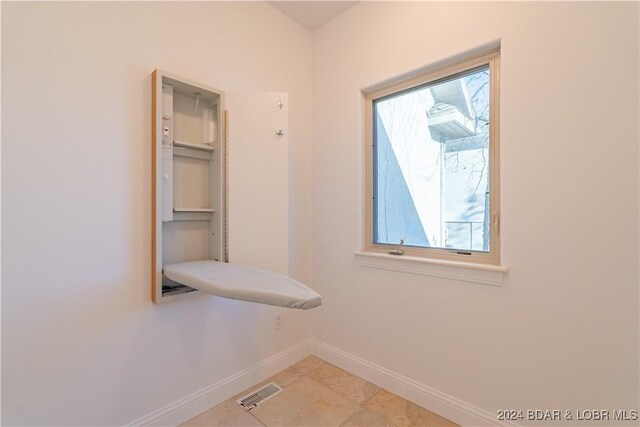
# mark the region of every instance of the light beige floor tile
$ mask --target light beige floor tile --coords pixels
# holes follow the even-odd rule
[[[274,382],[284,388],[285,388],[295,381],[300,379],[305,375],[302,371],[298,370],[294,365],[284,370],[268,379],[267,382]]]
[[[356,403],[360,404],[374,395],[380,388],[329,363],[325,363],[311,372],[309,377],[328,387],[342,396]]]
[[[341,425],[341,427],[395,427],[395,426],[383,418],[370,411],[364,409],[354,414]]]
[[[251,413],[267,426],[338,426],[359,410],[357,405],[326,387],[307,377],[305,377],[293,383],[279,395],[253,409]]]
[[[311,356],[215,407],[186,422],[181,426],[210,426],[214,427],[233,426],[340,426],[396,426],[400,427],[415,426],[456,426],[452,422],[346,372],[315,357]],[[282,393],[249,412],[245,412],[235,401],[265,384],[274,381],[285,389]],[[361,408],[355,403],[361,403]]]
[[[203,427],[220,426],[243,413],[244,411],[239,405],[232,400],[228,400],[220,404],[187,421],[180,426],[187,427]]]
[[[326,363],[322,360],[314,356],[310,356],[291,366],[298,371],[306,375],[307,374]]]
[[[370,399],[364,403],[364,407],[399,427],[418,426],[456,426],[456,424],[438,415],[385,390],[381,390]]]
[[[248,412],[243,411],[241,414],[222,424],[220,424],[220,427],[264,427],[264,425],[256,418]]]

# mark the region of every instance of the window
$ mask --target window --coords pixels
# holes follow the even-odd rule
[[[451,66],[366,95],[367,119],[367,201],[365,235],[366,251],[499,265],[498,130],[498,80],[499,52],[494,52],[488,55]]]

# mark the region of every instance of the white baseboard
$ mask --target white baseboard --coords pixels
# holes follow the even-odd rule
[[[377,365],[318,340],[310,338],[301,343],[250,367],[155,411],[128,424],[128,426],[176,426],[273,375],[312,354],[347,371],[457,423],[464,426],[517,426],[517,424],[497,421],[494,414]]]
[[[494,414],[408,378],[404,376],[372,363],[318,340],[313,339],[312,354],[353,374],[394,393],[414,403],[463,426],[516,426],[516,424],[498,422]]]
[[[285,369],[295,363],[312,354],[312,339],[307,339],[301,343],[209,386],[155,411],[128,424],[130,426],[176,426],[190,419],[212,407],[225,401],[244,390]]]

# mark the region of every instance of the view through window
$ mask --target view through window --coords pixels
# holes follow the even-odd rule
[[[372,100],[373,152],[373,244],[396,245],[402,240],[406,246],[446,249],[460,251],[491,252],[492,223],[490,138],[491,76],[489,64]]]

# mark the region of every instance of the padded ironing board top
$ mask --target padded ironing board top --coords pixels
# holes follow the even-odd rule
[[[165,275],[171,280],[220,297],[298,309],[309,309],[321,305],[321,296],[311,289],[299,282],[285,275],[252,268],[209,260],[164,265],[163,270]]]

